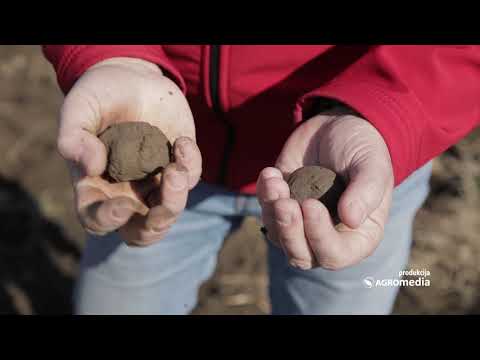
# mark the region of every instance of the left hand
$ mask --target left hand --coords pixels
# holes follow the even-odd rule
[[[265,168],[260,174],[257,183],[257,195],[262,208],[262,220],[268,231],[268,239],[282,248],[289,259],[291,265],[303,270],[319,267],[331,270],[338,270],[356,264],[373,253],[381,240],[391,204],[394,179],[389,151],[380,133],[367,121],[355,115],[343,113],[329,113],[315,116],[306,121],[295,130],[285,144],[274,167]],[[290,198],[289,188],[285,180],[294,170],[307,165],[320,165],[331,169],[343,177],[347,184],[347,188],[339,200],[338,209],[341,224],[334,226],[328,211],[322,203],[315,199],[308,199],[300,204],[295,200]]]

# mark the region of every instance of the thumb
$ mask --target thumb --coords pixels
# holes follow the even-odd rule
[[[72,89],[62,105],[60,116],[60,123],[57,144],[58,150],[62,157],[77,164],[82,167],[87,176],[96,176],[100,175],[105,171],[107,160],[106,148],[96,134],[100,126],[100,113],[85,96],[80,96],[78,92]]]
[[[339,217],[344,224],[352,228],[356,228],[363,224],[363,223],[370,214],[379,207],[386,192],[389,187],[393,187],[393,173],[390,165],[385,161],[380,162],[370,159],[347,170],[347,174],[349,181],[347,188],[340,198],[338,206]]]

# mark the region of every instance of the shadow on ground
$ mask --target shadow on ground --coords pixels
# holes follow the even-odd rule
[[[68,263],[74,264],[78,262],[80,252],[64,235],[59,226],[45,218],[41,213],[35,200],[18,183],[0,177],[0,314],[68,314],[72,312],[71,297],[74,273]]]

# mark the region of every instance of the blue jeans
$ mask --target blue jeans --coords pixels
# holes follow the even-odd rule
[[[214,186],[200,183],[190,194],[187,208],[163,240],[152,246],[143,248],[126,247],[116,233],[101,237],[91,237],[87,240],[75,293],[76,314],[188,314],[196,304],[199,286],[212,275],[222,244],[229,231],[247,215],[260,217],[260,208],[255,196],[243,195]],[[392,207],[383,239],[374,254],[357,265],[340,271],[318,269],[303,271],[289,266],[283,253],[277,248],[269,244],[268,260],[269,268],[269,288],[273,314],[390,314],[399,288],[381,287],[367,288],[362,280],[369,275],[376,279],[399,279],[399,272],[406,266],[410,252],[413,218],[428,194],[431,162],[418,170],[394,190]]]

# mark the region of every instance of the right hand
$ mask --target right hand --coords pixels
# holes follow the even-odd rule
[[[160,240],[186,206],[188,191],[196,185],[200,178],[202,165],[201,155],[195,140],[195,128],[192,114],[186,99],[175,83],[165,76],[157,65],[143,60],[127,58],[113,58],[98,63],[87,70],[77,81],[66,97],[61,110],[58,140],[58,151],[68,162],[74,188],[76,209],[80,220],[87,232],[102,236],[117,229],[127,244],[134,246],[147,246]],[[140,121],[147,122],[161,129],[173,145],[175,162],[170,164],[151,181],[111,183],[101,177],[106,168],[107,162],[106,148],[97,136],[110,125],[127,121]]]

